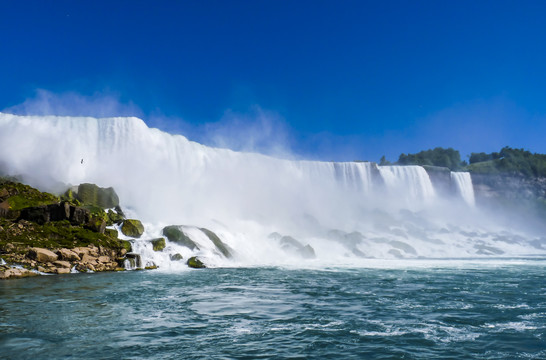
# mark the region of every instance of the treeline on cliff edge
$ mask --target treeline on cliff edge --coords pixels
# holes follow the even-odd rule
[[[502,174],[519,175],[527,177],[546,177],[546,155],[534,153],[523,149],[516,149],[508,147],[504,147],[498,152],[493,152],[488,154],[483,152],[470,154],[468,161],[461,160],[459,151],[452,148],[444,148],[438,147],[436,148],[427,150],[412,154],[400,154],[398,161],[393,163],[389,162],[384,155],[380,160],[379,165],[424,165],[444,167],[448,168],[453,171],[467,171],[475,173],[488,174]]]

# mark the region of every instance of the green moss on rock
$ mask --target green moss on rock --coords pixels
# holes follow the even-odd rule
[[[164,238],[159,238],[155,239],[152,239],[151,242],[153,246],[153,250],[156,251],[162,251],[166,246],[166,242]]]
[[[121,228],[122,233],[126,236],[137,238],[140,238],[144,231],[144,227],[140,221],[135,219],[125,219]]]
[[[188,259],[187,264],[190,268],[206,268],[206,267],[202,261],[196,257],[195,256]]]
[[[180,245],[187,247],[192,250],[196,249],[200,250],[197,244],[182,231],[182,226],[171,225],[164,228],[162,232],[164,236],[166,236],[169,241],[174,242]]]
[[[128,251],[126,252],[131,252],[132,250],[132,246],[130,241],[124,240],[118,240],[121,247],[122,248],[123,248]]]
[[[229,258],[233,257],[227,246],[220,239],[215,233],[205,228],[200,228],[201,231],[213,242],[216,247],[225,257]]]
[[[0,180],[0,189],[4,194],[10,210],[17,211],[25,208],[58,203],[60,199],[56,196],[45,192],[42,192],[28,185],[10,181]]]
[[[78,190],[77,198],[84,204],[89,205],[94,205],[103,208],[113,208],[119,205],[119,198],[115,191],[112,187],[106,188],[102,188],[94,184],[85,183],[79,185]]]
[[[119,235],[118,231],[114,229],[105,229],[104,234],[112,238],[117,239]]]

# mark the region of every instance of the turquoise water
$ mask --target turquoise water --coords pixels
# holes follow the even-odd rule
[[[518,261],[435,262],[360,269],[332,269],[232,268],[198,270],[172,274],[155,271],[48,276],[0,282],[0,359],[232,359],[289,358],[386,359],[546,359],[546,295],[545,278],[546,260]]]

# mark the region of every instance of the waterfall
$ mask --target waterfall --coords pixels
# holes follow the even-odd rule
[[[421,201],[430,202],[435,196],[435,192],[430,179],[425,170],[419,166],[380,166],[379,171],[389,191],[394,193],[410,202]]]
[[[466,203],[471,206],[475,206],[475,200],[473,186],[471,177],[470,173],[466,172],[451,172],[451,177],[452,181],[455,185],[457,191]]]
[[[0,173],[23,175],[24,181],[41,189],[62,192],[69,186],[89,182],[104,187],[114,186],[126,216],[143,220],[146,231],[140,240],[131,240],[143,263],[175,268],[170,259],[177,254],[186,259],[193,254],[206,259],[209,265],[228,266],[233,263],[250,264],[301,263],[302,257],[321,263],[344,263],[372,257],[383,258],[469,256],[490,252],[505,253],[529,252],[527,245],[511,242],[509,235],[495,236],[482,233],[479,247],[468,230],[474,226],[482,228],[489,222],[466,205],[440,201],[443,195],[435,191],[426,170],[419,166],[381,166],[366,162],[329,162],[281,159],[254,153],[248,153],[208,147],[191,141],[180,135],[173,135],[148,127],[144,121],[136,118],[107,118],[40,116],[19,116],[0,113]],[[201,244],[198,252],[170,242],[162,252],[154,252],[148,240],[162,236],[162,228],[168,225],[184,225],[193,241]],[[466,173],[453,173],[452,177],[465,201],[470,205],[474,203],[470,176]],[[232,260],[224,259],[200,229],[209,229],[236,254]]]

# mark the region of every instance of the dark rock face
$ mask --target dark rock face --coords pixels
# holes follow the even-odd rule
[[[94,205],[103,208],[113,208],[119,205],[119,198],[114,189],[110,187],[111,188],[101,188],[94,184],[85,183],[79,185],[78,190],[77,196],[78,200],[85,204]]]
[[[181,226],[172,225],[165,227],[162,231],[163,235],[166,236],[169,241],[174,242],[180,245],[187,247],[192,250],[196,249],[200,250],[197,244],[188,236],[182,231],[183,227]]]
[[[90,219],[90,214],[89,210],[79,207],[73,206],[66,202],[62,202],[62,203],[32,207],[25,208],[20,211],[20,219],[34,222],[42,225],[51,221],[56,221],[69,220],[72,225],[85,225],[89,223]]]
[[[90,218],[90,211],[84,208],[71,206],[70,209],[70,217],[69,219],[72,225],[75,225],[86,224],[89,222]]]
[[[205,228],[200,228],[201,231],[206,234],[209,239],[213,242],[216,247],[225,257],[230,258],[233,256],[227,246],[220,239],[215,233]]]
[[[515,199],[519,198],[530,199],[546,199],[546,178],[533,178],[516,175],[492,174],[482,174],[472,173],[471,176],[476,197],[484,199],[499,198]]]

